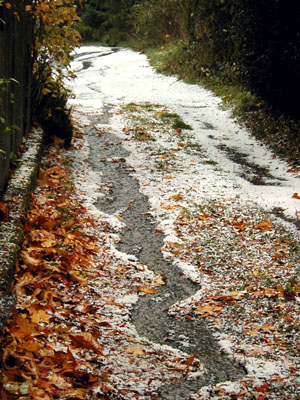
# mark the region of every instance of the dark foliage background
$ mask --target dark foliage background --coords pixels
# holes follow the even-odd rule
[[[300,115],[297,99],[300,87],[300,4],[299,0],[180,0],[89,0],[81,13],[82,20],[81,31],[84,41],[94,40],[114,46],[121,42],[129,41],[137,48],[143,49],[152,46],[164,45],[171,40],[178,40],[178,55],[174,54],[170,67],[185,63],[189,73],[201,75],[218,73],[226,82],[245,85],[254,93],[258,95],[275,110],[296,116]]]

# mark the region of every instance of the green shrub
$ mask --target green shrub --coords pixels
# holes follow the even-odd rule
[[[47,87],[53,90],[48,89],[43,93],[41,98],[36,105],[33,119],[44,129],[46,142],[51,142],[55,136],[63,140],[66,147],[70,146],[73,134],[73,128],[70,115],[71,111],[67,105],[68,97],[68,93],[61,88],[54,82],[48,83]]]

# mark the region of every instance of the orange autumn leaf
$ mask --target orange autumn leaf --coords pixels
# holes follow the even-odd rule
[[[300,195],[299,197],[298,193],[294,193],[292,197],[292,198],[299,199],[300,199]]]
[[[181,208],[181,206],[177,205],[166,205],[162,204],[161,206],[163,209],[170,210]]]
[[[23,338],[27,336],[32,336],[32,335],[35,331],[33,326],[29,317],[24,314],[17,314],[15,317],[14,322],[14,326],[11,326],[10,328],[12,332],[12,335],[19,338]]]
[[[233,225],[235,228],[242,232],[245,232],[246,230],[246,226],[243,220],[240,220],[240,221],[235,218],[234,217]]]
[[[176,201],[180,201],[184,198],[179,194],[177,195],[172,196],[172,199]]]
[[[203,214],[198,214],[193,216],[199,220],[204,220],[202,221],[210,220],[211,217],[206,213],[204,212],[201,213]]]
[[[40,343],[36,342],[31,339],[28,339],[30,340],[20,342],[20,346],[21,348],[31,352],[35,352],[40,350],[45,346]]]
[[[166,155],[161,155],[163,156],[159,156],[156,158],[161,159],[166,159],[170,156]]]
[[[273,224],[271,220],[265,220],[261,222],[256,225],[257,228],[264,232],[267,231],[271,230],[273,228]]]
[[[158,293],[158,290],[154,288],[152,288],[145,286],[141,286],[138,288],[138,292],[141,292],[150,294],[154,294]]]

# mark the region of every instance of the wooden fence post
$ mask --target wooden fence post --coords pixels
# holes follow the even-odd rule
[[[33,27],[33,20],[29,13],[25,11],[25,6],[31,4],[31,0],[9,0],[10,7],[6,7],[6,1],[0,8],[0,79],[14,79],[9,83],[5,84],[5,91],[0,89],[0,116],[6,123],[0,123],[0,197],[3,192],[8,178],[8,174],[10,166],[11,156],[16,156],[18,152],[18,147],[22,142],[23,136],[26,136],[30,127],[31,71],[31,53],[33,37],[32,33]]]

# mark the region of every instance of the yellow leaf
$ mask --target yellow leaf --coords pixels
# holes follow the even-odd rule
[[[175,177],[170,175],[166,176],[165,175],[165,179],[171,180],[169,179],[175,179]]]
[[[25,7],[25,11],[28,12],[32,10],[32,6],[30,5],[26,5]]]
[[[12,7],[13,6],[9,3],[6,3],[6,7],[7,9],[11,9]]]

